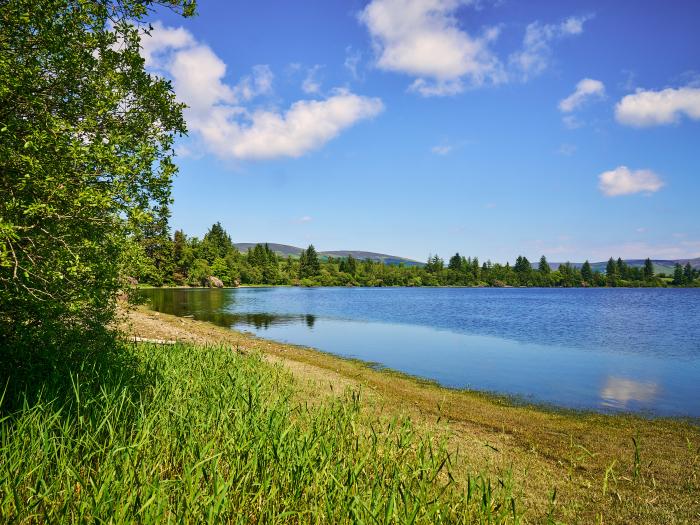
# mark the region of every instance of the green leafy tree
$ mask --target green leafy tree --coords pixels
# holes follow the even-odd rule
[[[185,121],[168,80],[146,73],[139,48],[141,24],[150,9],[165,5],[185,15],[193,15],[194,3],[186,0],[6,0],[0,3],[0,230],[0,344],[4,348],[40,340],[54,348],[74,339],[77,332],[85,342],[95,339],[86,333],[101,334],[115,315],[115,298],[128,262],[127,247],[169,202],[171,181],[177,169],[172,161],[174,137],[185,132]]]
[[[538,271],[542,274],[547,275],[551,272],[551,268],[545,256],[543,254],[540,259],[538,267]]]

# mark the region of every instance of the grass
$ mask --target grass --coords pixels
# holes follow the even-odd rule
[[[257,354],[244,356],[225,346],[126,344],[118,350],[118,367],[108,354],[70,367],[81,372],[37,384],[27,383],[27,391],[0,404],[0,518],[7,523],[158,522],[249,523],[519,523],[525,513],[508,470],[500,477],[456,467],[464,464],[457,453],[448,449],[448,434],[437,427],[431,432],[422,432],[406,417],[382,415],[366,410],[361,389],[346,389],[343,394],[307,402],[298,382],[283,367],[266,362]]]
[[[311,349],[275,342],[207,323],[140,309],[129,314],[132,333],[145,337],[185,340],[203,344],[215,342],[263,354],[267,360],[280,363],[295,376],[295,394],[302,403],[318,403],[348,389],[362,389],[361,410],[367,417],[390,418],[409,418],[417,435],[445,437],[446,450],[450,453],[452,472],[457,480],[475,472],[485,473],[492,479],[511,480],[520,519],[522,523],[689,524],[700,523],[700,426],[697,421],[645,417],[629,414],[607,415],[514,404],[509,399],[484,393],[448,389],[389,370],[376,370],[364,363],[345,359]]]
[[[75,352],[22,361],[22,354],[0,347],[0,385],[7,384],[0,405],[0,523],[142,522],[307,523],[519,523],[700,524],[700,429],[696,422],[558,411],[513,404],[505,399],[477,392],[457,391],[313,350],[269,341],[197,321],[139,310],[130,314],[133,335],[190,342],[171,346],[122,344],[114,351],[98,351],[89,356]]]

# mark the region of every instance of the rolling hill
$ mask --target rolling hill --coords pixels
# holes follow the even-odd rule
[[[674,260],[652,259],[655,274],[664,273],[668,275],[673,273],[675,264],[678,263],[684,265],[689,262],[693,268],[698,269],[700,268],[700,258],[696,258],[692,259],[682,259]],[[601,262],[592,262],[591,265],[592,270],[604,273],[607,265],[607,261],[603,261]],[[645,260],[643,259],[628,259],[624,262],[632,267],[643,267]],[[550,263],[550,266],[554,269],[558,268],[562,263]],[[571,263],[573,267],[580,268],[582,263]]]
[[[359,260],[368,259],[390,265],[397,265],[401,263],[407,266],[423,266],[425,263],[402,257],[374,252],[355,250],[337,250],[333,251],[320,251],[319,255],[323,258],[331,257],[338,258],[352,256]],[[672,274],[676,263],[683,265],[689,262],[695,269],[700,269],[700,258],[670,260],[662,259],[652,259],[655,274],[664,273],[668,275]],[[298,257],[303,248],[289,245],[274,243],[267,243],[274,252],[283,257]],[[607,261],[591,262],[592,271],[605,272]],[[244,253],[259,243],[236,243],[235,245],[238,250]],[[633,267],[644,267],[644,259],[628,259],[624,262]],[[551,269],[557,269],[563,262],[550,262]],[[580,268],[583,263],[571,263],[575,268]],[[537,261],[531,261],[533,267],[537,267]]]
[[[323,258],[333,257],[336,258],[347,257],[350,255],[359,260],[369,259],[378,262],[383,262],[388,265],[397,265],[401,263],[407,266],[422,266],[424,263],[402,257],[374,252],[354,250],[338,250],[336,251],[319,251],[319,255]],[[274,243],[268,243],[269,248],[279,255],[285,257],[291,256],[298,257],[303,248],[289,245]],[[244,253],[259,243],[236,243],[235,245],[238,250]]]

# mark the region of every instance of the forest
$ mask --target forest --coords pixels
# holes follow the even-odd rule
[[[312,244],[298,256],[283,257],[272,251],[267,244],[258,244],[244,254],[237,250],[230,236],[219,222],[213,224],[202,239],[187,235],[181,230],[177,230],[171,239],[167,229],[167,217],[137,241],[143,252],[139,264],[135,265],[135,277],[140,283],[156,286],[226,286],[251,285],[346,286],[431,286],[622,287],[700,286],[700,272],[687,263],[684,267],[677,263],[673,275],[655,274],[652,261],[647,258],[643,267],[631,266],[620,258],[609,258],[605,272],[594,271],[588,260],[579,267],[570,263],[561,264],[554,269],[543,255],[535,265],[522,255],[518,257],[513,265],[482,261],[477,257],[467,257],[456,253],[446,261],[438,255],[431,255],[423,266],[388,265],[368,259],[358,260],[352,256],[337,258],[319,255]]]

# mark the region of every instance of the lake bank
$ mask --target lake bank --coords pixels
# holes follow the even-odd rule
[[[542,517],[554,506],[558,518],[568,522],[594,523],[601,515],[605,523],[675,523],[692,522],[700,517],[700,429],[685,421],[670,419],[648,419],[628,414],[611,416],[589,413],[552,412],[535,407],[511,405],[502,399],[485,394],[446,389],[392,372],[376,370],[362,363],[344,359],[310,349],[278,343],[195,320],[139,309],[129,314],[130,333],[137,336],[202,344],[225,344],[246,352],[260,353],[291,371],[301,388],[300,393],[312,403],[323,397],[339,395],[347,388],[362,388],[367,409],[386,416],[405,414],[426,432],[439,423],[448,426],[448,445],[452,451],[460,450],[459,461],[474,469],[497,473],[512,469],[514,480],[523,492],[523,498],[532,515]]]
[[[494,392],[526,401],[576,409],[611,413],[628,411],[662,416],[700,418],[700,346],[700,329],[691,316],[676,316],[677,311],[693,312],[700,308],[700,293],[696,290],[569,289],[361,288],[269,288],[140,290],[152,310],[206,321],[223,327],[249,331],[263,338],[319,349],[337,356],[364,361],[436,382],[451,388]]]

